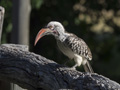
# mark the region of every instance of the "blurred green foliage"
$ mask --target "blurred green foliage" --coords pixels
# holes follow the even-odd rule
[[[43,3],[43,0],[31,0],[31,2],[32,8],[39,9]]]
[[[95,72],[103,75],[115,80],[120,83],[120,1],[118,0],[31,0],[32,9],[31,13],[30,24],[30,47],[31,51],[35,51],[34,52],[44,56],[47,58],[54,60],[62,65],[68,58],[61,53],[58,49],[56,44],[56,40],[51,36],[47,36],[42,38],[35,47],[33,46],[35,37],[39,30],[43,27],[50,21],[58,21],[62,23],[67,31],[73,33],[82,38],[83,38],[90,48],[92,52],[93,56],[93,60],[91,62],[93,68]],[[11,22],[12,14],[12,1],[10,0],[1,0],[0,5],[2,5],[6,10],[4,25],[3,37],[2,41],[5,42],[10,42],[10,33],[12,29],[12,20]],[[73,62],[71,61],[68,65],[72,66]],[[81,67],[77,69],[81,71]]]

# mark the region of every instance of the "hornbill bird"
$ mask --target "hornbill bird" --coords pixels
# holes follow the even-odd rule
[[[88,60],[92,60],[92,55],[90,50],[88,46],[82,39],[71,33],[66,32],[63,26],[60,22],[54,21],[52,21],[48,23],[46,27],[41,29],[38,33],[36,37],[34,45],[36,45],[36,44],[40,38],[41,38],[46,35],[53,35],[57,41],[57,44],[59,48],[62,52],[65,55],[71,59],[73,59],[74,60],[76,64],[71,68],[75,69],[78,65],[79,66],[82,64],[86,72],[90,72],[93,73],[93,69],[92,69],[91,65],[90,65]]]

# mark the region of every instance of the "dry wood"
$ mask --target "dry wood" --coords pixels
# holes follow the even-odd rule
[[[4,44],[0,46],[0,79],[3,80],[12,82],[17,84],[24,88],[26,88],[30,90],[52,90],[65,89],[84,90],[116,90],[120,89],[120,85],[117,83],[101,75],[99,75],[95,73],[91,74],[92,73],[83,73],[58,64],[51,60],[45,58],[41,56],[31,52],[27,51],[27,46],[11,44]]]

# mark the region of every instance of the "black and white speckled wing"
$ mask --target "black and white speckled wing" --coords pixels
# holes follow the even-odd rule
[[[71,35],[67,37],[64,42],[72,51],[79,55],[80,55],[85,58],[89,60],[93,59],[92,58],[92,55],[90,50],[86,43],[80,38],[73,34],[69,34]]]

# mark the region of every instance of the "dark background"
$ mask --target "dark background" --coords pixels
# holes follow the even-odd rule
[[[31,0],[31,9],[29,25],[29,43],[30,51],[34,52],[52,60],[53,60],[60,64],[63,64],[68,58],[61,53],[58,49],[57,44],[56,46],[56,41],[53,36],[48,36],[44,37],[40,40],[39,41],[35,47],[34,46],[34,41],[37,34],[39,30],[43,27],[50,21],[58,21],[62,23],[67,31],[75,34],[81,38],[87,43],[90,48],[93,55],[93,59],[90,63],[93,68],[94,72],[102,75],[107,77],[120,83],[120,0]],[[2,43],[11,43],[11,39],[12,31],[13,27],[12,18],[16,18],[12,16],[13,5],[13,1],[11,0],[0,0],[0,5],[4,7],[5,7],[6,11],[5,15],[3,31],[2,38]],[[70,66],[74,65],[74,61],[68,62],[68,66]],[[82,67],[80,67],[76,68],[80,71],[84,71]],[[25,35],[20,37],[25,37],[26,39]],[[24,15],[26,13],[23,13],[23,17]]]

